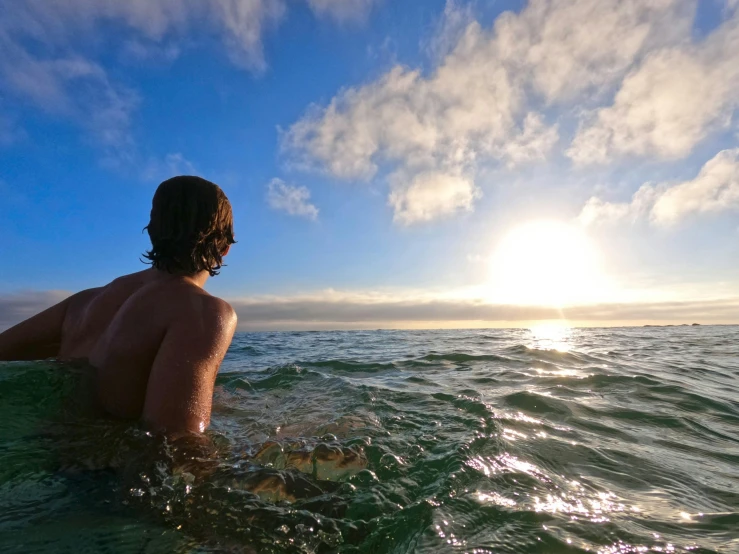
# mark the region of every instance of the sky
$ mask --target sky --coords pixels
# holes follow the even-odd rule
[[[145,231],[153,193],[160,181],[177,174],[198,174],[221,185],[233,204],[237,240],[220,275],[207,281],[206,290],[230,301],[238,313],[240,330],[530,326],[542,320],[589,326],[739,322],[739,2],[735,0],[404,0],[69,0],[4,2],[0,35],[0,330],[72,294],[144,268],[139,258],[149,245]]]

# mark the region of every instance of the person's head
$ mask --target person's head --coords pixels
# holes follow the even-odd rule
[[[222,259],[227,253],[234,240],[232,208],[225,194],[216,184],[201,178],[192,176],[177,176],[162,182],[156,190],[153,200],[149,223],[146,227],[153,247],[143,255],[153,267],[172,273],[194,274],[204,270],[212,276],[217,274],[222,265]]]

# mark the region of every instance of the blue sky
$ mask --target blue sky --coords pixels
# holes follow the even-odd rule
[[[0,325],[6,325],[70,293],[140,269],[151,197],[159,181],[178,173],[194,173],[219,183],[233,202],[238,242],[227,259],[228,267],[206,287],[236,304],[242,328],[295,328],[520,325],[557,316],[581,324],[739,321],[739,132],[739,11],[735,0],[514,1],[254,0],[69,1],[61,4],[30,0],[6,5],[0,32],[0,232],[4,263],[0,270]]]

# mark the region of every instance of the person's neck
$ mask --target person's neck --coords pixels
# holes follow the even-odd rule
[[[186,280],[203,289],[206,282],[210,276],[209,272],[204,270],[194,273],[176,272],[172,273],[155,268],[151,268],[159,278],[172,278],[174,277]]]
[[[186,278],[190,280],[199,287],[203,288],[210,275],[208,272],[203,270],[195,274],[187,275]]]

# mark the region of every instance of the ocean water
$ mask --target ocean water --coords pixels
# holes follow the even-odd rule
[[[536,553],[739,552],[739,326],[649,328],[238,333],[218,376],[210,436],[218,451],[197,451],[164,442],[133,425],[90,418],[84,406],[85,372],[52,362],[0,363],[0,552],[148,552]],[[344,468],[322,461],[321,452],[350,453]]]

